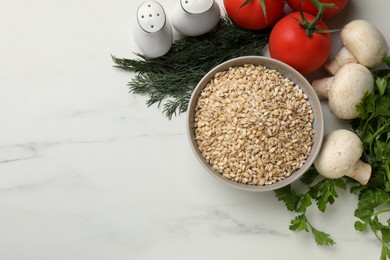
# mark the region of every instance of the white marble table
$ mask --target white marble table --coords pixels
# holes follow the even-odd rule
[[[249,193],[226,186],[207,174],[192,153],[187,140],[184,114],[169,121],[156,106],[147,109],[144,97],[129,94],[126,84],[134,74],[113,68],[110,54],[131,58],[136,49],[131,34],[131,27],[136,8],[143,0],[59,1],[38,0],[8,1],[2,0],[0,8],[0,260],[109,260],[174,259],[318,259],[379,259],[380,245],[371,234],[358,233],[353,228],[356,199],[343,191],[338,201],[324,215],[314,211],[308,213],[317,227],[331,234],[338,244],[331,248],[317,247],[309,234],[291,232],[288,227],[293,214],[287,211],[282,203],[276,200],[273,193]],[[347,12],[333,25],[355,18],[366,18],[378,26],[390,41],[390,30],[385,23],[390,4],[387,0],[352,0]],[[339,122],[327,115],[327,131],[338,126]],[[168,13],[175,0],[161,0]]]

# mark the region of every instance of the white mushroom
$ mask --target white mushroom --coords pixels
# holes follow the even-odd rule
[[[363,144],[357,135],[349,130],[339,129],[330,133],[325,136],[321,149],[314,163],[314,166],[321,175],[327,178],[335,179],[343,176],[347,176],[354,179],[364,185],[366,185],[371,176],[371,166],[368,164],[360,160],[360,158],[363,152]]]
[[[357,117],[358,113],[356,107],[361,100],[365,93],[374,89],[374,79],[370,71],[362,65],[357,63],[348,63],[343,66],[336,74],[335,76],[312,81],[312,85],[319,98],[328,98],[329,109],[334,115],[341,119],[352,119]]]
[[[347,24],[341,31],[340,36],[344,46],[334,58],[324,65],[324,67],[331,75],[335,75],[338,69],[347,63],[359,63],[369,68],[374,68],[381,64],[382,60],[387,54],[389,48],[385,38],[377,28],[366,20],[354,20]]]

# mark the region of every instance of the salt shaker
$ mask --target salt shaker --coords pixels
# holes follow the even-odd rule
[[[173,27],[180,33],[186,36],[198,36],[206,33],[213,29],[217,24],[221,15],[219,5],[213,0],[179,0],[172,14],[171,18]]]
[[[146,1],[139,6],[137,12],[133,28],[133,34],[136,44],[143,54],[151,58],[159,57],[167,53],[171,48],[173,41],[173,35],[171,22],[167,16],[162,5],[155,1]]]

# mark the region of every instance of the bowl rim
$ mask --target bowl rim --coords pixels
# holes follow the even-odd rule
[[[204,75],[195,87],[192,93],[188,104],[187,111],[186,125],[187,135],[192,150],[198,160],[205,169],[212,175],[221,181],[241,190],[256,192],[262,192],[275,190],[286,186],[298,180],[312,165],[319,152],[322,145],[324,134],[324,117],[320,101],[317,95],[311,85],[305,77],[292,67],[278,60],[269,57],[261,56],[243,56],[231,59],[217,65]],[[314,116],[313,126],[315,133],[312,139],[317,141],[314,142],[308,157],[302,167],[284,179],[269,185],[257,185],[243,184],[229,179],[225,177],[219,172],[212,168],[210,164],[206,160],[198,148],[195,138],[194,127],[194,112],[198,98],[203,89],[214,76],[217,72],[226,70],[232,67],[241,66],[245,64],[251,64],[264,66],[270,69],[274,69],[280,72],[283,76],[288,78],[298,85],[307,96],[312,108]]]

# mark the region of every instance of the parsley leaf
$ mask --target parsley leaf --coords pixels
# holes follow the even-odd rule
[[[317,245],[326,246],[334,245],[335,244],[334,240],[330,238],[330,235],[324,232],[320,231],[316,229],[312,226],[311,225],[311,230],[315,238]]]
[[[365,231],[367,227],[367,223],[366,222],[356,221],[354,225],[355,230],[360,231]]]
[[[338,196],[336,189],[337,188],[346,189],[346,184],[344,180],[342,179],[324,179],[312,187],[311,186],[310,192],[309,190],[311,196],[316,202],[317,206],[320,211],[324,212],[326,209],[327,204],[333,204]]]
[[[292,190],[290,185],[285,187],[284,187],[275,191],[277,197],[279,201],[283,201],[285,204],[288,210],[293,211],[299,213],[304,213],[308,207],[312,204],[310,195],[308,193],[304,194],[300,194]]]
[[[354,215],[358,218],[364,222],[355,222],[355,226],[354,226],[356,230],[360,231],[364,230],[369,223],[371,229],[375,234],[388,226],[389,225],[385,226],[379,221],[378,216],[380,214],[390,211],[390,210],[385,210],[376,212],[374,210],[380,206],[388,204],[390,201],[390,194],[382,189],[366,189],[361,192],[359,199],[358,207],[355,211]]]
[[[309,185],[312,184],[319,175],[319,174],[315,168],[313,167],[315,166],[311,166],[308,171],[304,174],[300,180],[303,184]]]
[[[300,214],[302,215],[298,215],[296,218],[292,219],[290,224],[289,229],[293,231],[303,231],[309,232],[309,228],[307,220],[305,214]]]
[[[317,244],[317,245],[326,246],[334,245],[335,244],[334,240],[330,238],[330,235],[315,228],[309,223],[304,213],[300,215],[299,215],[292,220],[291,221],[289,228],[293,231],[304,231],[308,232],[311,231]]]
[[[380,229],[382,237],[382,241],[385,243],[389,243],[390,241],[390,227],[382,225],[382,228]]]
[[[385,203],[389,203],[390,201],[390,193],[387,192],[381,189],[377,188],[378,189],[367,189],[362,192],[359,197],[358,208],[358,209],[363,210],[367,210],[376,208],[384,204]],[[358,215],[354,215],[357,217],[363,217],[365,216]],[[360,219],[364,220],[364,217]]]
[[[383,96],[387,87],[388,81],[387,83],[387,78],[378,77],[377,79],[376,77],[375,83],[379,91],[379,93],[382,97]]]
[[[302,196],[301,197],[296,206],[296,207],[295,211],[305,213],[307,208],[312,204],[311,199],[311,195],[310,197],[309,193],[307,193]]]
[[[276,196],[278,200],[284,202],[286,206],[289,211],[295,211],[299,201],[301,200],[302,195],[292,190],[290,185],[287,186],[282,188],[275,191]]]

